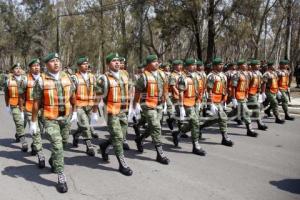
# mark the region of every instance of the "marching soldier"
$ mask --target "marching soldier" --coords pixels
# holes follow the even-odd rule
[[[279,64],[280,69],[277,71],[278,79],[278,85],[279,89],[278,96],[281,101],[282,105],[282,108],[285,114],[285,120],[294,120],[294,117],[290,116],[288,112],[288,94],[290,89],[289,88],[289,78],[290,74],[288,70],[288,66],[289,64],[288,60],[281,60]]]
[[[268,61],[268,69],[263,75],[262,95],[267,97],[266,101],[269,103],[270,103],[270,109],[272,109],[272,111],[275,117],[275,123],[283,124],[285,121],[281,119],[280,120],[278,109],[278,102],[276,98],[277,95],[279,91],[278,82],[278,77],[274,67],[274,63],[270,61],[269,63]]]
[[[201,124],[201,129],[205,127],[210,126],[217,122],[218,122],[221,134],[222,134],[222,139],[221,144],[227,146],[233,146],[234,143],[232,142],[227,133],[227,121],[228,119],[222,104],[226,102],[226,94],[227,82],[226,77],[223,73],[222,70],[223,66],[223,62],[221,58],[220,57],[216,57],[213,61],[213,67],[211,73],[208,75],[207,80],[207,86],[208,98],[207,102],[209,106],[213,119],[206,120],[202,126]]]
[[[23,82],[22,87],[22,93],[21,97],[22,105],[21,109],[24,110],[23,106],[25,101],[25,124],[31,122],[32,120],[32,111],[34,99],[33,98],[33,89],[35,84],[40,78],[40,60],[37,58],[33,58],[29,63],[28,65],[30,69],[29,73],[26,76]],[[31,154],[33,155],[37,155],[38,159],[38,164],[40,168],[44,168],[45,166],[45,157],[43,151],[41,135],[42,121],[42,117],[40,112],[39,111],[37,121],[38,127],[37,125],[37,130],[35,133],[31,133],[33,141],[31,145],[32,150]]]
[[[159,68],[158,57],[155,55],[149,55],[146,59],[147,66],[142,76],[138,80],[136,86],[135,95],[133,104],[133,108],[138,115],[140,111],[137,106],[140,101],[142,103],[141,107],[146,117],[146,120],[148,125],[145,133],[140,136],[137,135],[136,140],[137,147],[140,152],[143,152],[143,140],[149,135],[151,136],[157,152],[156,160],[163,164],[169,164],[170,161],[165,154],[162,148],[161,137],[161,126],[160,121],[162,114],[162,107],[167,97],[167,80],[164,73],[157,68]]]
[[[197,155],[204,156],[206,155],[206,153],[199,144],[199,140],[200,122],[198,113],[196,113],[196,103],[199,97],[199,89],[197,77],[195,73],[197,60],[190,58],[185,61],[186,75],[179,78],[178,84],[179,94],[180,117],[182,120],[186,114],[187,121],[189,122],[182,125],[180,130],[172,133],[174,145],[178,146],[180,136],[181,132],[184,133],[191,131],[193,147],[192,152]]]
[[[260,104],[265,100],[261,93],[262,78],[262,74],[259,70],[259,61],[257,60],[251,60],[250,64],[251,66],[251,70],[249,73],[250,81],[249,79],[248,98],[247,104],[248,108],[252,110],[252,116],[257,123],[257,125],[259,130],[265,130],[268,128],[262,121],[260,113],[260,109],[261,105]]]
[[[8,77],[6,81],[5,90],[5,95],[6,111],[12,115],[16,128],[16,132],[15,137],[17,142],[21,142],[21,149],[24,153],[28,151],[28,144],[25,138],[24,123],[24,114],[21,109],[22,105],[21,106],[21,101],[19,101],[21,90],[22,85],[24,80],[25,79],[23,75],[21,75],[21,65],[18,63],[11,68],[12,74],[8,75]]]
[[[104,102],[106,106],[104,108],[107,115],[107,122],[108,130],[111,136],[110,139],[100,144],[100,148],[103,161],[109,161],[108,151],[108,147],[112,144],[114,148],[115,153],[119,163],[119,171],[123,174],[127,176],[131,176],[133,172],[126,162],[123,149],[124,132],[127,131],[128,123],[126,111],[128,110],[129,103],[128,94],[128,80],[126,76],[122,76],[122,72],[120,72],[120,68],[119,55],[116,53],[110,53],[106,58],[106,63],[109,69],[106,73],[97,80],[97,88],[99,88],[99,92],[103,97]]]
[[[247,106],[248,91],[249,83],[249,77],[247,69],[247,65],[245,61],[243,60],[239,60],[238,62],[238,66],[239,70],[237,72],[233,77],[232,84],[232,99],[231,101],[233,106],[233,110],[228,114],[228,117],[234,117],[240,119],[241,119],[245,122],[247,130],[247,136],[253,137],[257,137],[258,134],[252,129],[251,124],[250,112]]]
[[[95,91],[95,86],[96,82],[95,77],[92,73],[88,72],[89,65],[87,57],[80,57],[77,61],[78,69],[76,74],[72,76],[72,79],[76,89],[75,94],[76,92],[76,103],[78,118],[77,124],[79,129],[73,134],[73,146],[78,147],[79,140],[79,136],[82,135],[86,146],[86,151],[87,155],[91,156],[95,156],[95,151],[91,141],[92,137],[92,132],[90,122],[91,124],[91,116],[93,119],[97,118],[97,108],[95,105],[95,100],[96,96]]]
[[[44,59],[47,68],[47,72],[41,75],[41,77],[34,87],[33,92],[33,100],[34,98],[32,113],[32,120],[30,123],[30,129],[34,135],[37,131],[37,118],[39,109],[43,109],[43,114],[45,130],[52,145],[51,156],[49,162],[53,172],[58,174],[58,179],[57,190],[62,193],[68,192],[66,177],[64,173],[64,160],[63,149],[67,142],[70,130],[70,122],[74,122],[77,121],[77,115],[75,103],[76,99],[75,94],[75,88],[69,75],[62,71],[60,59],[57,53],[49,53]],[[71,113],[73,118],[70,119]]]

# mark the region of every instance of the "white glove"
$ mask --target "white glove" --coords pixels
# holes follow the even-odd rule
[[[23,122],[24,120],[24,112],[21,112],[20,115]]]
[[[232,103],[234,108],[236,108],[238,105],[238,103],[236,99],[232,99]]]
[[[135,115],[140,115],[140,114],[142,110],[142,109],[139,103],[138,104],[137,102],[136,107],[134,111]]]
[[[10,114],[11,112],[10,106],[6,106],[5,111]]]
[[[197,105],[197,110],[200,111],[201,109],[201,104],[199,102]]]
[[[72,117],[70,121],[71,123],[76,122],[77,122],[78,118],[77,116],[77,112],[73,112]]]
[[[211,104],[210,107],[210,112],[214,115],[218,113],[218,109],[215,104]]]
[[[227,103],[225,101],[224,106],[224,110],[228,109],[227,108]]]
[[[98,113],[96,112],[92,112],[91,117],[91,124],[93,125],[97,123],[98,119]]]
[[[288,91],[290,94],[290,87],[288,87]]]
[[[163,113],[166,114],[167,114],[167,103],[165,102],[164,104]]]
[[[180,106],[180,119],[182,122],[185,118],[186,113],[185,112],[185,108],[182,106]]]
[[[37,122],[34,122],[30,121],[30,133],[33,134],[37,133]]]
[[[263,95],[261,94],[259,94],[258,99],[258,103],[260,104],[264,102]]]
[[[267,98],[266,94],[264,93],[261,94],[262,98],[263,103]]]
[[[279,99],[281,99],[282,95],[283,94],[279,91],[278,90],[277,97]]]

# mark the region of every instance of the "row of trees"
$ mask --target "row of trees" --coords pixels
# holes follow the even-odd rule
[[[104,57],[108,52],[115,51],[127,58],[130,72],[134,70],[135,66],[142,62],[143,58],[150,53],[156,53],[164,63],[171,59],[193,57],[209,62],[216,55],[221,56],[228,61],[244,58],[252,58],[277,60],[284,57],[292,61],[293,65],[300,61],[300,1],[294,0],[253,0],[249,1],[231,0],[100,0],[0,0],[0,68],[5,69],[17,61],[26,64],[31,57],[41,57],[50,51],[56,51],[60,53],[64,66],[73,66],[77,57],[83,55],[87,55],[95,67],[103,71],[105,67]]]

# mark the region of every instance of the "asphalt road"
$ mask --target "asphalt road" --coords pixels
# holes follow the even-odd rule
[[[234,123],[230,124],[229,134],[236,145],[232,148],[220,145],[221,136],[215,127],[204,130],[205,141],[201,144],[208,153],[207,157],[201,157],[191,154],[192,145],[189,139],[184,139],[180,144],[180,148],[173,147],[169,131],[164,127],[164,148],[171,161],[170,165],[166,166],[160,164],[155,161],[156,154],[151,141],[147,140],[144,153],[140,154],[136,151],[132,128],[129,129],[129,143],[132,150],[125,152],[129,166],[133,169],[134,173],[132,177],[125,177],[118,172],[118,163],[111,150],[111,163],[103,163],[98,152],[96,157],[88,157],[85,153],[85,148],[82,142],[79,148],[74,149],[70,145],[65,152],[65,171],[68,180],[69,192],[65,194],[61,194],[56,191],[57,176],[51,173],[48,162],[46,168],[42,170],[38,169],[36,165],[37,159],[28,153],[20,152],[20,144],[14,143],[14,126],[11,115],[5,113],[3,95],[0,99],[0,172],[0,199],[7,200],[75,199],[110,199],[195,199],[262,200],[279,200],[300,199],[300,117],[293,122],[288,122],[283,125],[274,124],[274,119],[265,120],[269,127],[269,131],[263,132],[259,131],[259,138],[251,138],[246,136],[246,131],[243,126],[237,127]],[[96,129],[103,139],[109,135],[100,121]],[[45,153],[48,160],[50,153],[50,143],[44,138]],[[95,145],[100,141],[93,140]]]

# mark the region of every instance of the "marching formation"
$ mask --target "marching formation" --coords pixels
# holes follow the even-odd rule
[[[39,168],[45,168],[46,159],[43,152],[42,135],[45,134],[52,145],[51,156],[48,160],[52,171],[58,175],[57,190],[62,193],[68,192],[67,181],[64,172],[64,150],[67,146],[72,123],[77,123],[78,129],[72,134],[73,140],[72,144],[75,148],[79,146],[79,140],[82,138],[86,147],[86,155],[95,156],[97,149],[91,139],[100,137],[93,128],[101,116],[105,118],[110,138],[98,144],[103,161],[109,162],[109,151],[112,147],[119,163],[119,172],[129,177],[134,173],[127,163],[123,151],[131,149],[127,142],[128,126],[132,124],[135,134],[135,141],[137,149],[141,154],[144,150],[143,145],[146,138],[151,137],[157,153],[156,161],[167,166],[171,162],[163,150],[162,135],[162,125],[165,120],[170,130],[175,148],[179,146],[182,138],[190,138],[192,142],[191,153],[204,157],[207,153],[201,143],[206,128],[217,123],[222,136],[221,144],[230,147],[234,145],[227,132],[227,124],[231,119],[240,125],[245,124],[247,136],[254,137],[258,136],[252,125],[257,124],[257,130],[267,131],[268,127],[263,122],[263,110],[268,117],[272,116],[271,110],[275,118],[275,123],[282,124],[287,120],[295,120],[288,112],[289,90],[289,62],[285,60],[280,60],[278,69],[272,61],[262,65],[259,60],[253,59],[248,61],[242,60],[225,64],[221,57],[216,57],[211,63],[204,65],[202,61],[191,58],[184,60],[173,60],[169,63],[160,63],[156,55],[148,55],[144,63],[140,64],[132,81],[126,69],[126,60],[115,53],[110,53],[106,58],[107,71],[103,74],[95,74],[90,71],[88,57],[80,57],[77,61],[77,69],[75,73],[70,73],[62,68],[59,55],[55,53],[50,53],[42,59],[46,69],[41,73],[41,61],[37,58],[32,59],[28,65],[29,70],[26,74],[22,72],[22,66],[18,63],[11,67],[11,72],[6,77],[4,89],[6,108],[7,112],[11,114],[16,128],[15,139],[20,143],[22,152],[27,152],[29,148],[28,139],[25,133],[25,126],[29,125],[32,141],[30,147],[32,156],[36,154]],[[286,118],[280,118],[278,110],[280,101]],[[191,131],[191,136],[186,134]]]

